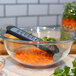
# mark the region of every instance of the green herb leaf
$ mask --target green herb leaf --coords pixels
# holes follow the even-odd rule
[[[76,68],[75,68],[71,69],[71,70],[74,75],[75,76],[76,76]]]
[[[75,58],[72,63],[73,65],[73,67],[70,71],[70,67],[66,66],[64,68],[64,70],[63,70],[60,68],[59,67],[55,69],[54,73],[51,75],[49,76],[76,76],[76,58]],[[73,73],[73,75],[70,74]]]
[[[57,75],[54,76],[62,76],[62,74],[60,73],[57,74]]]
[[[71,76],[69,75],[70,69],[70,67],[66,66],[64,68],[63,76]]]
[[[45,41],[57,41],[55,39],[50,37],[51,38],[44,37],[40,38]]]
[[[66,74],[64,71],[62,76],[70,76],[72,75]]]
[[[72,63],[74,68],[75,66],[76,68],[76,57]]]
[[[62,76],[62,74],[60,73],[56,74],[57,75],[53,74],[49,76]]]
[[[43,37],[41,38],[43,41],[47,41],[47,37]]]
[[[70,69],[70,67],[66,66],[64,68],[65,71],[64,71],[67,75],[69,73]]]
[[[54,75],[56,75],[62,73],[64,71],[62,69],[58,67],[59,68],[56,68],[55,72],[54,70]]]
[[[48,38],[47,41],[57,41],[53,38]]]
[[[67,76],[68,75],[64,72],[63,71],[63,76]]]

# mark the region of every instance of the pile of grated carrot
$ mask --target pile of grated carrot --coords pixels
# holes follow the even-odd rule
[[[72,27],[76,28],[76,19],[72,19],[68,18],[66,19],[62,19],[62,24],[68,26],[74,26]]]
[[[43,65],[50,64],[54,62],[53,57],[52,55],[48,54],[49,53],[42,51],[44,50],[38,49],[32,49],[30,50],[25,50],[23,51],[19,50],[14,53],[13,56],[20,61],[26,64],[37,65]]]
[[[0,64],[0,69],[2,66],[2,64]]]

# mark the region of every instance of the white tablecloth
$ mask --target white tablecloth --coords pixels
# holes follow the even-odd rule
[[[76,56],[76,55],[70,55],[68,56],[62,61],[55,65],[50,67],[51,68],[40,69],[36,69],[28,68],[16,62],[8,56],[2,56],[5,58],[6,62],[5,66],[3,70],[4,74],[3,72],[3,76],[48,76],[53,73],[54,69],[58,67],[64,68],[65,65],[67,65],[71,67],[72,67],[72,62]]]

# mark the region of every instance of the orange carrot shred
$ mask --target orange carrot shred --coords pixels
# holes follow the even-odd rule
[[[18,50],[13,54],[14,57],[20,61],[26,64],[37,65],[45,65],[50,64],[54,62],[53,57],[52,55],[48,54],[49,53],[42,51],[44,50],[37,49],[33,49],[31,50],[26,50],[22,51]]]

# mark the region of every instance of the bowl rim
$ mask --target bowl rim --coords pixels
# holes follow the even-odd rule
[[[14,42],[26,44],[26,43],[31,44],[39,44],[37,43],[41,44],[45,44],[49,43],[54,44],[63,43],[73,41],[76,39],[75,34],[74,32],[67,30],[63,29],[59,26],[34,26],[35,27],[41,28],[45,27],[49,28],[47,27],[52,28],[60,28],[60,30],[70,33],[75,37],[72,37],[72,38],[65,40],[53,41],[45,41],[41,42],[29,41],[21,40],[8,38],[4,36],[4,33],[7,31],[3,30],[1,31],[0,36],[3,40],[6,40]],[[21,27],[21,29],[24,28],[26,27]],[[29,26],[32,28],[33,26]]]

